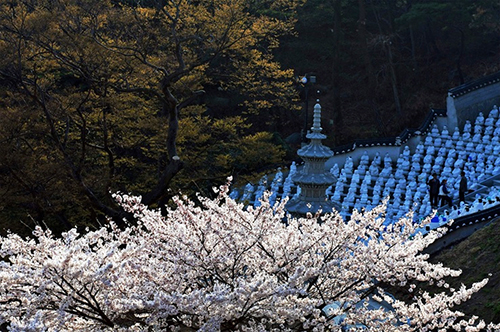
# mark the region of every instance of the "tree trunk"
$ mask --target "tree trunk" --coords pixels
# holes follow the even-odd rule
[[[333,34],[333,44],[334,42],[332,69],[333,95],[333,105],[331,117],[334,130],[333,135],[335,143],[339,143],[339,136],[343,123],[341,100],[340,96],[341,92],[340,72],[341,66],[340,60],[341,36],[341,23],[342,18],[341,13],[341,0],[333,0],[333,5],[334,15],[333,19],[334,23]]]

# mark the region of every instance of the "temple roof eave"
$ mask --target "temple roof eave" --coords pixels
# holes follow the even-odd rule
[[[331,158],[334,154],[332,150],[324,145],[318,144],[312,145],[314,144],[310,144],[303,147],[297,151],[297,153],[300,157],[305,158]]]

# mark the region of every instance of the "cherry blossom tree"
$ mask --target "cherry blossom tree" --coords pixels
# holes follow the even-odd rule
[[[200,205],[184,197],[176,197],[176,207],[168,210],[167,216],[141,205],[139,196],[115,195],[116,200],[136,217],[138,223],[123,230],[111,224],[98,230],[79,233],[75,228],[58,238],[40,227],[35,230],[34,237],[24,239],[13,233],[1,239],[0,288],[0,322],[13,331],[326,331],[356,330],[377,331],[446,331],[450,329],[473,331],[500,328],[453,310],[453,306],[464,301],[486,284],[486,279],[467,287],[451,290],[445,278],[460,276],[460,272],[427,261],[428,255],[422,253],[423,249],[443,234],[442,228],[421,236],[409,216],[388,227],[384,226],[384,204],[370,211],[355,212],[347,223],[335,212],[318,217],[296,218],[287,215],[282,201],[271,207],[266,196],[258,208],[246,207],[228,197],[228,186],[222,186],[216,199],[199,198]],[[390,295],[381,285],[394,285],[406,288],[415,295],[403,301]],[[420,288],[420,284],[433,284],[442,291],[429,293]]]

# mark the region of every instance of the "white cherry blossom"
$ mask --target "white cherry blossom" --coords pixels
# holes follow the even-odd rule
[[[451,328],[470,331],[500,328],[491,324],[488,328],[478,317],[467,317],[452,308],[467,299],[485,285],[487,279],[455,290],[448,287],[443,278],[459,276],[461,272],[428,262],[428,255],[422,253],[426,247],[443,234],[443,229],[432,231],[424,236],[416,232],[420,225],[414,225],[411,213],[393,225],[384,225],[385,203],[367,212],[354,212],[347,222],[337,212],[297,219],[286,215],[283,201],[271,206],[268,201],[269,193],[265,194],[260,206],[247,208],[228,197],[228,186],[221,186],[217,200],[200,197],[201,206],[184,197],[175,197],[175,208],[171,208],[165,216],[140,204],[140,198],[116,194],[116,199],[138,219],[136,225],[121,229],[112,223],[98,230],[81,233],[74,229],[56,238],[50,231],[37,228],[31,240],[12,234],[0,239],[2,261],[0,265],[0,321],[14,331],[337,331],[349,328],[370,331],[443,331]],[[382,288],[383,284],[405,286],[414,297],[410,302],[396,299]],[[438,285],[443,291],[432,295],[415,286],[422,283]]]

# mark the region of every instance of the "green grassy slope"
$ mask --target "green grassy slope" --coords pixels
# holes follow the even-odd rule
[[[462,275],[449,283],[454,287],[458,287],[462,283],[468,286],[485,278],[489,278],[489,282],[481,291],[477,293],[468,301],[458,306],[458,309],[469,315],[476,315],[488,322],[500,323],[500,218],[492,221],[489,225],[477,231],[471,236],[453,247],[444,250],[431,258],[432,262],[441,262],[446,266],[453,268],[462,270]]]

